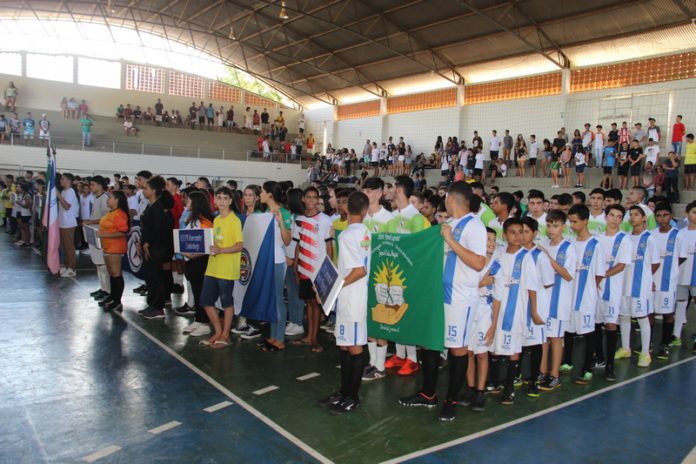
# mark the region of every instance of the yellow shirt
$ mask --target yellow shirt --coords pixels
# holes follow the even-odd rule
[[[693,143],[687,143],[686,146],[685,163],[683,164],[696,164],[696,142],[691,142]]]
[[[241,222],[235,214],[231,212],[224,218],[218,216],[214,219],[213,228],[213,241],[215,246],[223,248],[229,248],[243,241],[242,228]],[[205,275],[225,280],[238,280],[240,277],[240,264],[241,252],[221,254],[209,257]]]
[[[334,220],[332,224],[334,231],[335,236],[334,239],[334,255],[331,260],[337,265],[338,259],[338,238],[341,232],[345,230],[348,226],[348,222],[347,217],[345,221],[339,217]]]

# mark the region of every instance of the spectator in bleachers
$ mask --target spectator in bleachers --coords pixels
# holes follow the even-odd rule
[[[137,136],[137,132],[138,130],[135,126],[132,118],[126,118],[123,124],[124,131],[126,135],[127,136],[128,136],[132,135]]]
[[[261,114],[261,124],[262,134],[264,135],[268,132],[269,126],[270,116],[268,112],[267,113],[267,108],[264,108],[262,113]]]
[[[155,107],[155,122],[158,127],[163,121],[163,113],[164,107],[161,101],[162,100],[158,98],[156,103],[154,107]]]
[[[227,119],[226,117],[228,131],[232,131],[234,127],[234,106],[230,106],[229,110],[227,112]]]
[[[88,106],[85,100],[83,99],[80,104],[78,108],[79,108],[80,118],[83,115],[88,113]]]
[[[258,113],[256,109],[255,109],[253,114],[252,117],[252,127],[255,135],[259,133],[260,127],[260,116]]]
[[[309,155],[313,152],[315,141],[315,139],[312,133],[310,133],[306,140],[307,152]]]
[[[8,120],[6,119],[4,114],[0,114],[0,143],[4,143],[5,139],[5,134],[8,132],[9,124]]]
[[[93,124],[92,120],[89,118],[88,114],[84,114],[80,120],[83,147],[84,146],[88,147],[91,146],[91,132]]]
[[[123,119],[124,117],[124,112],[125,108],[124,108],[123,104],[120,104],[116,111],[116,117],[119,119]],[[67,106],[67,101],[66,103],[66,110],[64,110],[64,117],[68,117],[66,116]],[[65,97],[64,100],[65,102]]]
[[[304,134],[305,126],[304,114],[303,113],[299,115],[301,116],[300,117],[298,122],[298,126],[299,134]]]
[[[13,113],[13,117],[12,118],[9,122],[9,126],[11,138],[11,143],[14,143],[14,139],[19,137],[20,136],[20,132],[21,122],[18,117],[17,113]]]
[[[130,104],[129,103],[126,106],[125,110],[124,108],[124,119],[127,119],[131,117],[133,113],[133,110]]]
[[[251,131],[252,127],[252,119],[250,111],[250,107],[246,107],[244,117],[244,121],[243,119],[244,124],[243,128],[246,130]]]
[[[154,115],[151,107],[148,107],[143,115],[143,121],[148,124],[152,124],[154,120]]]
[[[18,91],[14,84],[11,80],[8,86],[5,91],[4,98],[5,96],[5,105],[6,111],[10,111],[14,112],[16,109],[16,98],[18,94]]]
[[[195,123],[197,116],[197,108],[194,101],[191,105],[189,108],[189,114],[187,120],[186,120],[188,125],[190,125],[190,128],[193,129],[195,128]]]
[[[70,115],[71,119],[78,119],[79,104],[78,103],[73,96],[72,96],[68,102],[68,108]]]
[[[216,112],[216,129],[218,133],[224,129],[225,121],[225,114],[224,107],[221,106],[219,110],[219,111]]]
[[[67,119],[70,115],[68,106],[68,102],[67,97],[63,97],[60,104],[61,110],[63,114],[63,117]],[[118,108],[117,110],[117,117],[118,115]],[[122,104],[121,107],[122,109]]]
[[[203,101],[201,101],[199,106],[197,110],[197,113],[199,129],[201,130],[205,127],[206,119],[206,108]]]
[[[136,106],[135,110],[133,112],[133,117],[134,121],[141,121],[143,116],[142,113],[142,109],[141,111],[140,106]]]
[[[278,130],[278,137],[281,144],[284,142],[288,131],[287,127],[283,124],[281,124]]]
[[[208,130],[214,125],[215,121],[215,111],[212,103],[209,103],[208,107],[206,109],[206,115]]]
[[[275,120],[275,124],[278,126],[284,125],[285,123],[284,117],[283,115],[283,111],[280,111],[278,116]]]
[[[24,141],[24,145],[28,145],[30,141],[32,146],[34,142],[35,126],[35,121],[33,120],[30,112],[27,112],[26,116],[22,121]]]
[[[165,110],[162,116],[162,122],[163,126],[167,127],[171,127],[171,117],[168,111],[166,110]]]

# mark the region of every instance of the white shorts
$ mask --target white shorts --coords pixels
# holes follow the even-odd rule
[[[337,346],[361,346],[367,344],[367,321],[356,322],[344,321],[337,315],[334,332]]]
[[[45,140],[49,138],[49,131],[40,130],[40,134],[39,136],[41,140]]]
[[[254,125],[253,128],[253,130],[258,131],[260,129],[259,125]]]
[[[568,321],[565,321],[554,318],[549,317],[546,322],[545,331],[545,337],[562,338],[564,335],[568,325]]]
[[[522,344],[523,347],[530,346],[540,345],[546,342],[545,329],[545,325],[536,325],[532,324],[525,327],[525,335]]]
[[[492,344],[488,345],[485,342],[486,336],[492,324],[492,310],[491,306],[483,302],[479,302],[478,309],[471,328],[471,334],[469,338],[468,345],[469,349],[475,354],[480,354],[490,352],[492,349]]]
[[[405,160],[405,156],[403,155],[399,155],[397,159],[399,162],[403,162]]]
[[[580,311],[572,311],[567,332],[574,333],[578,335],[581,335],[595,331],[595,313],[584,313]]]
[[[445,326],[444,348],[459,348],[468,347],[471,336],[473,321],[477,308],[478,302],[478,297],[472,300],[473,304],[466,305],[464,304],[444,304]]]
[[[518,332],[510,332],[501,330],[496,331],[496,332],[493,344],[493,352],[497,355],[510,356],[521,353],[522,349],[522,345],[523,335]]]
[[[629,316],[635,318],[641,318],[653,313],[654,298],[633,298],[629,296],[623,296],[620,310],[620,314],[624,316]]]
[[[599,302],[596,313],[596,323],[614,324],[618,324],[618,321],[620,310],[621,303],[620,305],[610,301],[605,301],[603,300]]]
[[[690,297],[696,296],[696,287],[687,286],[683,285],[678,285],[677,288],[677,294],[676,292],[677,301],[687,301]]]
[[[677,299],[677,292],[676,290],[672,292],[667,291],[667,292],[656,291],[654,295],[654,306],[653,306],[655,314],[670,314],[675,312],[676,303]]]
[[[245,122],[245,128],[250,129],[251,129],[252,125],[252,123],[251,122],[247,122],[246,124]]]

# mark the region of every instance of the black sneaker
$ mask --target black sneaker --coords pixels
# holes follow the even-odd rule
[[[141,315],[142,315],[150,311],[152,307],[148,306],[146,308],[139,310],[138,309],[138,314]]]
[[[560,379],[549,375],[549,376],[545,378],[543,382],[539,386],[540,390],[545,391],[552,391],[558,388],[562,385]]]
[[[536,398],[540,396],[540,390],[538,385],[537,382],[530,382],[528,385],[527,397]]]
[[[433,408],[438,405],[438,401],[436,393],[432,398],[429,398],[422,393],[419,392],[411,396],[405,397],[398,400],[398,403],[403,406],[412,407],[420,407]]]
[[[184,288],[182,285],[178,284],[174,284],[172,288],[172,294],[176,294],[179,295],[184,293]]]
[[[334,403],[328,406],[329,411],[333,414],[344,414],[352,411],[358,408],[360,404],[359,400],[355,400],[349,397],[345,397],[343,400],[337,403]]]
[[[491,394],[492,395],[498,395],[503,393],[504,387],[501,385],[499,385],[490,389],[489,390],[487,386],[487,393]]]
[[[113,301],[108,305],[102,308],[105,310],[110,311],[116,311],[121,312],[123,309],[122,303]]]
[[[670,353],[669,348],[667,345],[661,345],[658,352],[657,357],[659,359],[664,360],[668,360],[669,358]]]
[[[242,339],[249,340],[255,339],[261,337],[261,331],[251,325],[248,325],[248,329],[243,333],[240,335]]]
[[[696,342],[695,342],[692,348],[692,352],[695,353],[696,353]]]
[[[180,307],[175,308],[174,310],[177,315],[181,316],[185,316],[194,315],[195,313],[195,309],[191,307],[186,303],[184,303],[184,305]]]
[[[462,406],[470,406],[476,394],[476,391],[472,388],[467,388],[462,396],[459,401],[458,404]]]
[[[442,408],[439,416],[439,420],[443,422],[449,422],[453,421],[456,417],[457,408],[458,402],[450,400],[444,400]]]
[[[318,405],[324,407],[328,407],[334,404],[342,402],[345,398],[345,396],[341,391],[336,391],[327,397],[322,399],[318,401]]]
[[[109,293],[103,292],[101,296],[97,298],[95,298],[95,301],[101,305],[102,302],[107,300],[111,300],[111,297]]]
[[[110,304],[113,302],[113,301],[110,296],[108,297],[103,299],[98,302],[98,306],[104,308],[105,308]]]
[[[608,382],[614,382],[617,380],[616,375],[614,371],[613,366],[606,366],[605,371],[605,380]]]
[[[133,289],[133,293],[140,293],[144,291],[146,291],[146,285],[144,284],[140,285],[140,286]]]
[[[146,319],[150,320],[159,319],[164,319],[165,315],[164,316],[164,311],[161,309],[150,308],[149,310],[141,314]]]
[[[592,368],[593,370],[598,369],[602,369],[606,367],[606,362],[603,360],[595,360],[592,365]]]
[[[90,293],[90,296],[96,299],[100,297],[105,293],[103,290],[100,289],[96,291]]]
[[[471,410],[477,412],[481,412],[485,411],[485,407],[486,399],[484,391],[477,391],[471,405]]]
[[[501,405],[513,405],[515,400],[515,393],[513,392],[507,393],[509,392],[504,392],[500,402]]]

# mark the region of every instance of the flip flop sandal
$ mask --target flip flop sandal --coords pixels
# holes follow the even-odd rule
[[[261,350],[265,352],[275,352],[279,351],[279,348],[274,345],[270,343],[267,342],[261,346]]]

